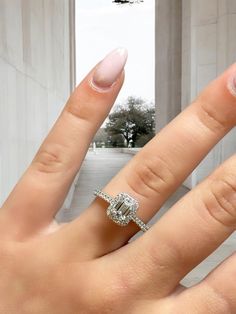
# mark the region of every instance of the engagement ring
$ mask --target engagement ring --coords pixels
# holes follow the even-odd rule
[[[93,194],[101,198],[110,204],[107,209],[107,215],[112,221],[121,226],[126,226],[131,221],[135,222],[140,228],[143,232],[147,231],[149,228],[143,221],[136,216],[137,208],[138,210],[139,205],[138,201],[126,193],[122,192],[117,195],[116,197],[112,197],[106,193],[96,189]]]

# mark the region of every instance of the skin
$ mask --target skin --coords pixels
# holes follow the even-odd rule
[[[76,174],[80,167],[93,136],[108,114],[124,81],[123,71],[116,83],[104,92],[93,89],[90,84],[94,69],[92,70],[71,95],[59,118],[42,144],[32,162],[3,205],[0,214],[0,314],[45,314],[120,313],[135,314],[148,313],[181,314],[186,313],[215,314],[236,313],[236,254],[230,257],[201,282],[193,287],[186,289],[178,284],[182,278],[212,252],[235,231],[236,221],[236,155],[232,156],[195,188],[174,205],[151,229],[136,240],[128,243],[129,239],[139,230],[133,223],[124,228],[116,225],[106,217],[105,209],[107,205],[103,200],[96,198],[80,217],[69,224],[57,225],[53,219],[61,205]],[[236,64],[233,64],[228,70],[206,87],[190,106],[170,123],[123,168],[103,190],[114,196],[121,191],[129,193],[139,201],[140,205],[138,215],[146,222],[155,214],[168,197],[172,194],[217,142],[236,125],[236,98],[227,86],[229,79],[236,74]]]

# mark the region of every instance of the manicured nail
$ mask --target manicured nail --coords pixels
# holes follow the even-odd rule
[[[115,83],[124,68],[125,65],[127,60],[128,54],[127,49],[123,48],[117,48],[108,54],[101,62],[97,67],[94,73],[94,75],[91,83],[92,83],[93,87],[100,89],[106,89],[111,87],[113,83]]]
[[[228,88],[232,95],[236,97],[236,74],[233,75],[233,76],[229,78],[228,84]]]

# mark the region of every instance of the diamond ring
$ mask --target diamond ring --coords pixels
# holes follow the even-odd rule
[[[122,192],[117,195],[116,197],[112,197],[106,193],[96,189],[93,194],[101,198],[110,204],[107,209],[107,215],[112,221],[121,226],[126,226],[131,221],[135,222],[140,228],[143,232],[147,231],[149,228],[143,221],[136,216],[137,208],[138,210],[139,205],[138,201],[126,193]]]

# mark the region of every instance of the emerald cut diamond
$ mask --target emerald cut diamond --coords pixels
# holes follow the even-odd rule
[[[144,232],[146,232],[149,228],[149,226],[144,223],[136,214],[139,204],[137,200],[136,200],[126,193],[122,192],[120,193],[115,197],[110,196],[110,195],[105,192],[98,189],[94,190],[94,194],[102,199],[108,203],[109,203],[109,205],[107,209],[107,216],[114,222],[119,225],[124,226],[128,225],[129,222],[132,221]]]
[[[108,217],[116,223],[123,226],[127,225],[132,219],[135,215],[137,211],[139,205],[137,201],[127,194],[125,193],[120,193],[112,201],[107,209],[107,213]]]

